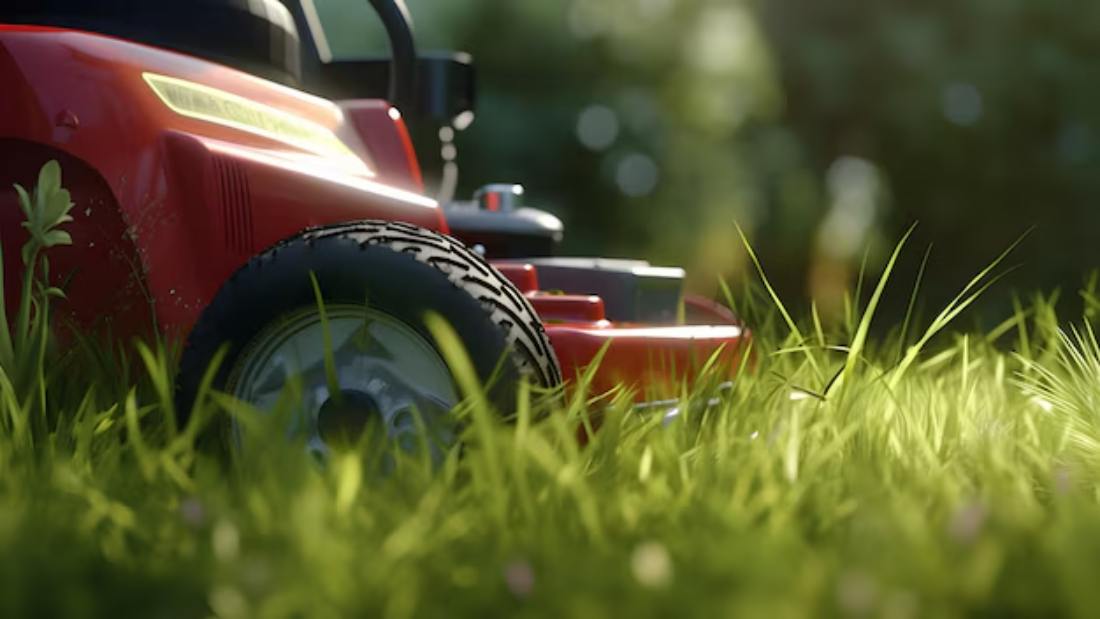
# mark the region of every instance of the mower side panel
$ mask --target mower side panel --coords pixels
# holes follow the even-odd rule
[[[160,305],[160,315],[167,324],[190,324],[196,308],[202,309],[215,295],[223,282],[253,256],[309,227],[368,218],[407,222],[430,228],[437,210],[428,206],[410,204],[394,197],[391,189],[366,178],[333,177],[324,166],[309,160],[289,161],[275,154],[193,134],[165,132],[163,142],[170,185],[181,188],[177,196],[188,204],[210,205],[204,209],[191,209],[187,217],[171,226],[186,225],[185,235],[161,234],[162,221],[144,220],[139,226],[150,238],[161,237],[165,243],[147,248],[151,263],[161,265],[149,273],[151,288],[169,291],[168,303]],[[179,261],[176,256],[191,255],[201,259]],[[181,213],[185,205],[167,212]],[[370,196],[369,208],[365,208],[364,197]]]
[[[373,218],[406,221],[429,229],[447,231],[443,215],[431,199],[397,188],[374,169],[370,151],[338,105],[222,66],[183,55],[104,36],[66,30],[0,25],[0,82],[6,91],[0,98],[0,137],[38,144],[83,162],[102,179],[124,231],[110,248],[136,257],[137,266],[125,272],[146,294],[162,333],[184,335],[225,280],[257,252],[310,226]],[[212,120],[174,108],[146,82],[145,74],[165,76],[262,106],[259,113],[301,119],[336,136],[350,154],[340,160],[261,131]],[[93,321],[100,303],[85,299],[121,285],[104,272],[63,270],[59,259],[52,273],[57,280],[84,278],[71,301],[74,308],[88,308],[80,323]],[[5,238],[4,263],[19,264],[18,248]],[[68,228],[75,238],[87,234],[79,217]],[[2,222],[6,236],[18,221],[7,214]],[[64,164],[62,171],[67,187],[70,173]]]

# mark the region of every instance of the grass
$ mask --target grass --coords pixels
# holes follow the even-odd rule
[[[871,336],[872,305],[831,327],[815,315],[798,322],[765,287],[746,286],[730,296],[755,329],[757,359],[717,407],[682,405],[683,417],[665,428],[658,417],[630,414],[622,401],[608,409],[601,429],[587,446],[577,445],[576,428],[590,412],[582,399],[567,400],[555,414],[537,418],[524,390],[513,423],[503,423],[473,396],[461,407],[469,420],[461,453],[454,449],[439,468],[417,454],[398,454],[391,474],[380,474],[378,451],[365,442],[320,464],[241,404],[212,393],[184,429],[173,423],[170,356],[156,349],[128,357],[88,345],[60,355],[44,345],[47,291],[39,286],[27,311],[25,336],[16,329],[0,382],[0,616],[280,617],[423,616],[800,616],[909,617],[975,615],[1093,615],[1100,602],[1100,352],[1089,316],[1061,330],[1052,298],[1037,296],[989,333],[952,333],[947,324],[991,279],[993,268],[965,286],[958,299],[925,326],[911,316],[888,336]],[[228,461],[194,447],[203,421],[228,413],[250,423],[250,445]],[[446,347],[468,394],[477,395],[457,349]],[[688,387],[685,398],[701,403],[710,393]],[[872,295],[889,294],[886,272]],[[1095,300],[1095,278],[1082,294]],[[435,324],[445,343],[448,327]]]

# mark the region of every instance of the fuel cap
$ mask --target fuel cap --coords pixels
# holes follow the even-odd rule
[[[522,206],[524,190],[523,185],[517,184],[498,183],[500,184],[489,184],[481,187],[474,194],[474,199],[481,209],[489,211],[511,211]]]

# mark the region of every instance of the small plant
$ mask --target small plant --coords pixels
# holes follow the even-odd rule
[[[60,227],[73,220],[69,213],[73,205],[69,191],[62,188],[60,165],[55,161],[50,161],[41,168],[33,194],[18,184],[14,185],[25,220],[22,225],[30,234],[20,253],[24,265],[18,307],[8,308],[8,299],[0,298],[0,368],[0,396],[8,403],[3,422],[18,444],[34,440],[28,435],[30,419],[43,417],[47,408],[45,371],[46,357],[50,341],[49,303],[51,299],[64,297],[63,291],[49,284],[49,262],[44,252],[53,247],[72,244],[71,236]],[[0,254],[0,289],[3,289],[3,263]]]

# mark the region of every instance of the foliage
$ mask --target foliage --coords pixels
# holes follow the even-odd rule
[[[775,56],[786,101],[782,122],[795,134],[812,169],[822,172],[843,155],[856,156],[875,163],[888,185],[889,201],[878,213],[882,228],[892,235],[915,219],[921,222],[919,241],[938,244],[929,266],[943,280],[962,280],[988,256],[1031,225],[1037,228],[1022,246],[1021,269],[1008,281],[1019,289],[1062,287],[1072,291],[1098,260],[1089,234],[1099,222],[1092,201],[1100,186],[1091,170],[1100,156],[1100,93],[1090,79],[1096,42],[1091,26],[1100,7],[1061,2],[995,1],[878,2],[781,0],[758,3],[758,14]],[[947,297],[941,282],[931,281],[929,291],[933,303]],[[1079,299],[1066,298],[1079,308]]]

